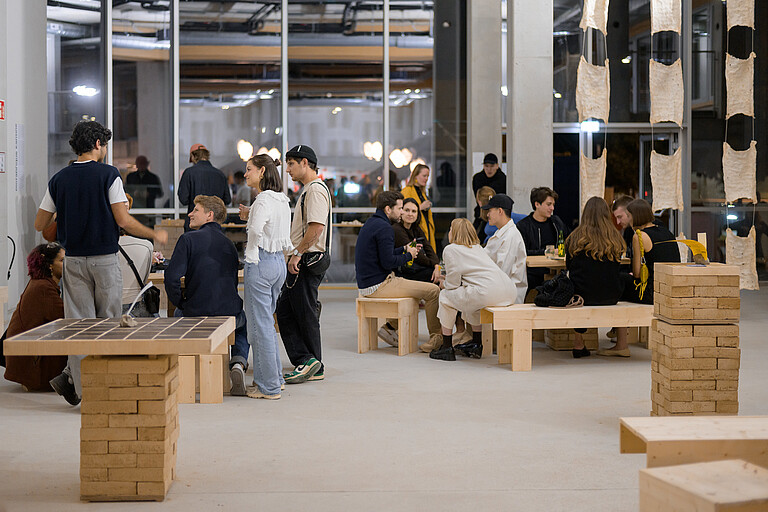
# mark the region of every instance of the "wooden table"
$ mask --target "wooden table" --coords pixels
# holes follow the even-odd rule
[[[636,417],[620,418],[620,453],[647,453],[647,467],[655,467],[730,459],[741,459],[763,467],[768,467],[768,416],[674,416],[670,417]]]
[[[0,286],[0,332],[5,332],[5,311],[7,306],[8,300],[8,286]]]
[[[197,353],[204,357],[219,358],[228,350],[227,340],[235,330],[235,317],[190,317],[186,318],[139,318],[135,328],[119,328],[119,319],[59,319],[6,340],[4,346],[6,355],[56,355],[89,354],[82,362],[81,372],[83,391],[81,406],[80,455],[81,499],[88,501],[163,501],[174,477],[179,429],[177,398],[179,353]]]
[[[563,258],[552,259],[544,255],[536,255],[532,256],[527,256],[526,261],[527,268],[547,268],[555,270],[556,269],[565,269],[566,267],[565,259]],[[621,264],[625,265],[631,264],[631,259],[627,258],[621,258]]]

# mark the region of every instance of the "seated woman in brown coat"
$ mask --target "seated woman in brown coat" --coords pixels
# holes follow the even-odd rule
[[[18,304],[11,318],[7,333],[9,338],[54,320],[64,317],[63,301],[60,295],[59,286],[63,271],[64,249],[56,242],[39,245],[32,250],[27,259],[28,273],[31,279],[21,296]],[[7,356],[6,361],[5,379],[21,384],[26,390],[52,390],[48,381],[60,374],[66,365],[67,356]]]
[[[403,207],[401,220],[393,224],[395,247],[404,247],[415,240],[423,246],[416,259],[411,261],[411,265],[404,265],[395,271],[396,276],[411,280],[438,283],[441,275],[439,264],[439,259],[420,226],[420,214],[418,202],[412,198],[406,198],[403,202]]]

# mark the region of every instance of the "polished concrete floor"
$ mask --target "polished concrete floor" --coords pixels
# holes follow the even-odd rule
[[[354,292],[335,291],[322,293],[326,380],[289,387],[277,402],[228,397],[219,405],[180,405],[181,430],[176,479],[164,503],[87,504],[79,502],[79,408],[73,408],[52,393],[25,393],[15,384],[0,380],[0,511],[135,510],[309,510],[314,512],[348,510],[390,510],[637,511],[638,501],[638,470],[644,467],[644,455],[620,455],[618,417],[649,415],[650,352],[633,345],[630,360],[594,357],[574,361],[569,352],[555,352],[535,342],[532,372],[514,373],[490,359],[434,362],[422,353],[397,358],[393,348],[357,355]],[[768,291],[742,293],[740,415],[768,414],[768,347],[765,334]]]

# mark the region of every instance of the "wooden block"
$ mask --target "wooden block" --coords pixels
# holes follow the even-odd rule
[[[80,441],[80,453],[85,455],[96,454],[108,454],[108,441]]]
[[[109,415],[93,414],[81,414],[81,427],[86,428],[105,428],[109,426]]]
[[[710,402],[695,402],[691,401],[685,402],[674,402],[665,400],[663,406],[670,414],[683,413],[698,413],[715,412],[716,404],[714,401]]]
[[[718,286],[725,287],[734,287],[738,288],[740,285],[740,276],[718,276]]]
[[[717,346],[720,347],[734,347],[734,348],[739,346],[739,336],[734,337],[724,336],[719,336],[715,339],[717,339]]]
[[[109,388],[105,387],[83,387],[82,392],[82,399],[86,401],[92,400],[93,401],[105,401],[109,400]]]
[[[223,383],[220,377],[222,372],[222,357],[219,355],[199,355],[200,365],[200,403],[223,403]]]
[[[654,263],[654,274],[659,274],[677,276],[709,276],[713,275],[720,276],[739,276],[739,267],[735,265],[731,265],[713,262],[705,266],[688,263]]]
[[[137,491],[139,496],[163,496],[167,495],[169,489],[172,482],[172,480],[161,482],[139,482],[137,485]]]
[[[722,325],[693,325],[693,336],[698,337],[738,337],[739,333],[739,326],[736,324],[726,324]]]
[[[717,380],[716,383],[716,390],[738,390],[739,380]]]
[[[734,390],[727,391],[723,390],[720,391],[716,390],[693,390],[693,401],[738,401],[738,391]]]
[[[110,415],[109,418],[110,428],[131,427],[158,427],[167,425],[173,417],[176,411],[170,411],[166,414],[150,415],[137,414],[127,415]]]
[[[114,401],[125,400],[160,400],[165,399],[168,395],[167,386],[142,386],[144,387],[122,388],[109,388],[109,399]],[[220,359],[221,356],[216,356]]]
[[[123,401],[83,401],[81,404],[81,414],[129,414],[137,412],[137,400],[125,400]]]
[[[716,380],[694,380],[684,381],[676,380],[674,381],[670,381],[667,387],[671,390],[686,390],[709,389],[713,390],[716,389]]]
[[[169,357],[165,356],[160,356],[155,359],[151,359],[141,356],[114,356],[107,359],[109,373],[120,374],[132,373],[137,374],[164,374],[169,368]]]
[[[652,332],[656,332],[668,337],[690,337],[694,336],[694,326],[690,325],[682,325],[670,324],[654,318],[651,325]]]
[[[714,297],[718,298],[727,297],[739,297],[740,295],[738,287],[714,286],[694,286],[694,295],[700,297]]]
[[[167,386],[172,379],[177,376],[178,368],[178,364],[164,374],[142,374],[138,375],[138,386]]]
[[[174,439],[174,435],[176,436],[179,434],[175,433],[168,440],[160,441],[109,441],[109,450],[110,454],[130,454],[153,453],[164,453],[169,450]]]
[[[81,441],[129,441],[137,439],[137,432],[135,427],[131,428],[117,428],[110,427],[106,428],[80,428],[80,437]]]
[[[655,289],[654,287],[655,292],[654,297],[658,294],[668,297],[677,298],[694,297],[694,286],[672,286],[668,285],[664,282],[658,282],[658,288],[656,288],[657,283],[654,283]]]
[[[663,376],[671,380],[675,380],[686,381],[694,380],[694,370],[671,370],[665,366],[659,365],[659,373]],[[698,370],[701,371],[708,371],[706,370]]]
[[[163,468],[141,467],[142,468],[109,468],[109,481],[124,482],[162,482],[167,479],[170,479],[170,467]]]
[[[740,359],[740,349],[736,348],[712,347],[697,347],[693,349],[694,357],[704,357],[709,358],[711,357],[727,359]]]
[[[674,337],[670,336],[664,338],[664,344],[672,348],[685,348],[708,347],[717,347],[717,338],[713,337]]]
[[[768,470],[741,460],[726,460],[720,461],[669,466],[640,470],[639,497],[640,512],[674,511],[681,512],[714,512],[721,511],[744,512],[754,512],[768,509]]]
[[[738,370],[740,367],[740,359],[723,359],[717,358],[717,370]]]
[[[176,458],[176,454],[173,450],[162,454],[137,454],[137,467],[145,467],[160,468],[174,465]]]
[[[672,370],[683,370],[706,369],[718,369],[718,359],[714,358],[697,358],[679,359],[667,358],[661,355],[659,362],[660,366],[663,365]]]
[[[98,358],[93,356],[88,356],[81,361],[81,370],[83,374],[104,374],[108,373],[108,363],[109,359],[102,358]]]
[[[668,286],[682,287],[689,286],[706,286],[715,287],[719,285],[718,276],[709,276],[705,275],[699,276],[676,276],[660,274],[654,274],[655,279],[654,284],[655,287],[656,282],[665,284]]]
[[[739,376],[738,370],[726,369],[706,370],[708,369],[697,369],[692,371],[693,375],[691,380],[738,380]]]
[[[84,389],[90,387],[129,387],[137,385],[137,374],[81,374],[81,382]]]
[[[137,495],[137,486],[135,482],[87,482],[81,481],[80,488],[81,497],[87,500],[93,498],[97,499],[104,497],[117,496],[125,497]]]
[[[174,393],[165,400],[142,400],[138,401],[138,414],[165,414],[172,409],[178,402],[178,394]]]
[[[693,317],[695,321],[707,321],[711,322],[718,321],[722,321],[722,323],[735,322],[739,322],[740,311],[737,309],[694,309],[693,312],[694,313]]]
[[[178,391],[178,403],[195,403],[196,394],[195,387],[195,356],[191,355],[179,356],[179,373],[180,383]]]
[[[739,409],[738,401],[718,401],[716,407],[716,413],[733,414],[737,414]]]
[[[81,481],[86,482],[104,482],[108,481],[108,468],[98,468],[80,467],[80,475]]]
[[[726,297],[722,298],[717,298],[717,309],[740,309],[740,298]]]
[[[694,395],[692,390],[671,390],[667,388],[662,387],[659,394],[666,399],[672,402],[679,402],[690,401],[693,399]]]
[[[137,461],[137,457],[135,453],[131,453],[115,454],[112,453],[108,454],[81,454],[80,461],[81,467],[107,468],[128,467],[136,467]]]

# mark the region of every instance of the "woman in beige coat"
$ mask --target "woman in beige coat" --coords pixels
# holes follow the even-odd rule
[[[440,292],[438,315],[441,325],[443,342],[442,346],[430,352],[430,358],[451,361],[456,360],[452,341],[452,330],[459,310],[467,324],[471,326],[473,335],[472,342],[465,344],[462,353],[469,357],[480,358],[482,351],[480,313],[483,308],[491,306],[505,306],[514,304],[516,297],[516,289],[510,279],[491,259],[482,247],[472,224],[466,218],[459,218],[452,221],[448,238],[450,243],[444,250],[443,254],[446,270],[444,289]]]

